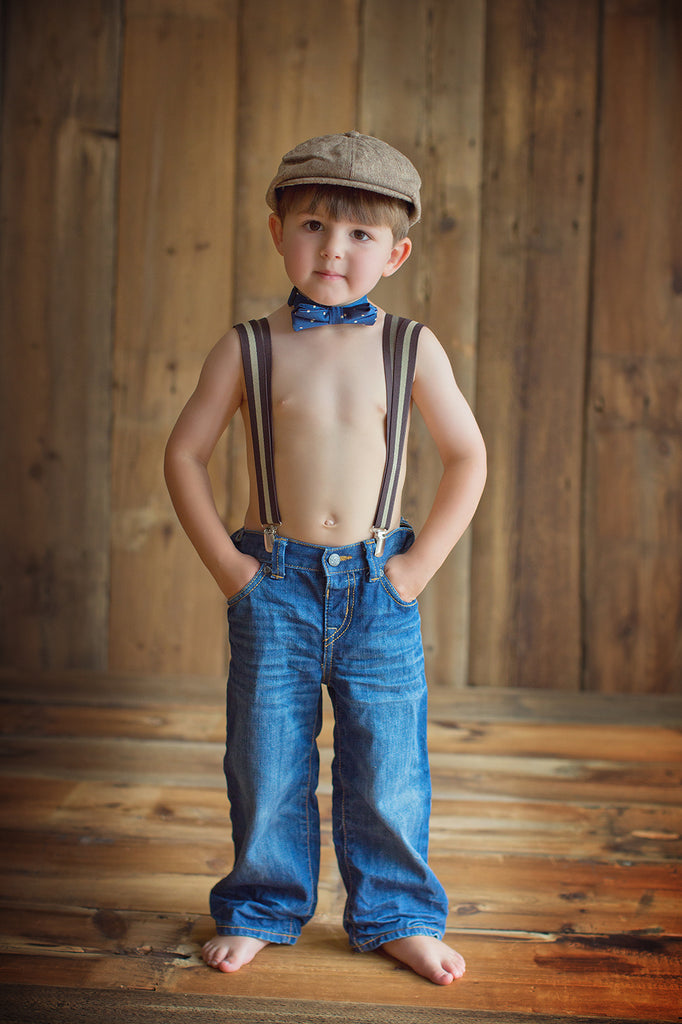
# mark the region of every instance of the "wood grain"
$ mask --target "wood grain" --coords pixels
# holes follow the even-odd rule
[[[482,212],[481,181],[483,150],[485,4],[476,0],[459,0],[430,7],[429,97],[425,106],[428,140],[423,177],[424,227],[420,243],[426,250],[427,321],[449,355],[458,384],[470,405],[475,406],[478,350],[478,294]],[[431,630],[427,637],[428,677],[431,686],[460,690],[469,683],[469,659],[471,591],[471,531],[466,532],[422,598],[423,615]],[[431,442],[425,450],[413,451],[409,470],[419,475],[418,495],[424,503],[442,469]]]
[[[682,84],[682,8],[658,1],[646,5],[618,2],[607,6],[604,29],[601,131],[603,140],[596,214],[592,367],[587,409],[588,421],[586,517],[586,687],[605,692],[677,692],[682,678],[682,650],[679,626],[682,615],[682,501],[679,482],[682,474],[682,388],[680,384],[680,340],[682,336],[682,129],[678,115]]]
[[[412,157],[423,176],[424,217],[412,232],[416,250],[407,265],[376,292],[381,304],[429,322],[443,343],[483,426],[490,457],[489,484],[474,526],[422,597],[429,682],[468,701],[467,687],[646,694],[681,693],[680,362],[682,7],[667,0],[555,0],[431,0],[345,0],[333,7],[304,0],[295,14],[274,0],[64,0],[4,0],[2,29],[3,77],[1,202],[0,500],[0,665],[29,669],[188,674],[224,674],[227,656],[223,601],[176,523],[160,474],[164,442],[211,346],[235,319],[263,314],[281,301],[288,285],[267,233],[264,190],[283,152],[308,135],[356,128],[384,136]],[[219,446],[211,471],[228,529],[240,525],[248,491],[239,424]],[[415,415],[405,511],[420,526],[437,485],[441,467],[419,417]]]
[[[109,603],[110,444],[109,425],[114,273],[120,4],[69,0],[58,7],[44,0],[28,3],[5,3],[1,197],[2,209],[0,332],[0,465],[3,497],[0,501],[0,662],[20,668],[65,667],[106,668]]]
[[[61,676],[59,687],[39,677],[21,677],[5,704],[0,810],[0,1005],[7,1022],[93,1020],[156,1020],[399,1021],[459,1020],[477,1022],[673,1021],[678,1012],[682,961],[682,816],[679,809],[680,737],[670,700],[650,698],[648,715],[668,717],[668,725],[637,726],[638,699],[611,704],[621,723],[581,721],[585,696],[522,692],[508,705],[508,694],[477,693],[477,706],[436,701],[431,711],[430,740],[434,787],[430,861],[449,892],[448,940],[464,953],[469,967],[463,981],[447,990],[428,984],[381,954],[351,955],[340,923],[345,896],[331,843],[331,735],[328,722],[320,735],[322,850],[318,911],[295,948],[267,948],[256,962],[228,980],[202,965],[198,950],[214,927],[207,914],[207,894],[214,881],[231,867],[228,810],[220,768],[222,745],[215,734],[223,700],[218,688],[207,680],[168,681],[93,677],[88,691],[81,676]],[[185,715],[188,736],[183,740],[179,711]]]
[[[163,451],[174,420],[193,389],[206,353],[233,320],[231,291],[237,61],[236,2],[208,0],[188,6],[181,0],[131,1],[126,8],[125,56],[121,102],[121,150],[113,434],[111,615],[109,668],[119,670],[221,672],[226,656],[224,609],[218,590],[178,526],[162,478]],[[218,507],[224,511],[226,460],[224,444],[214,458],[212,478]]]
[[[477,685],[537,686],[571,690],[581,687],[581,503],[583,404],[588,316],[593,137],[596,112],[597,6],[589,0],[542,5],[524,0],[487,5],[484,193],[477,407],[489,450],[489,483],[474,525],[473,573],[477,582],[472,603],[472,682]]]

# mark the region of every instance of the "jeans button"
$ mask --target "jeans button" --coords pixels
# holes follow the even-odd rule
[[[333,567],[339,566],[341,560],[338,553],[333,553],[328,556],[328,564]]]

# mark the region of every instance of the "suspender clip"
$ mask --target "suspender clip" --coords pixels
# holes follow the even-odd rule
[[[389,531],[385,528],[375,526],[371,529],[371,533],[375,540],[375,556],[380,557],[383,553],[385,544],[385,540]]]
[[[277,535],[277,528],[279,524],[264,524],[264,543],[265,549],[268,553],[272,553],[274,545],[274,540]]]

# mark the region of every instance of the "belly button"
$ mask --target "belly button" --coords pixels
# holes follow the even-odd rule
[[[335,520],[333,518],[329,517],[324,520],[324,524],[322,524],[326,527],[333,527],[337,525]]]

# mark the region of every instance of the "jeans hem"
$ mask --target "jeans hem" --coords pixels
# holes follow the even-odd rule
[[[238,924],[230,925],[222,925],[216,924],[216,931],[219,936],[235,936],[248,937],[275,944],[280,944],[291,945],[295,944],[300,935],[300,932],[277,932],[266,929],[255,928],[251,927],[242,927]]]
[[[426,936],[442,940],[444,936],[444,930],[432,926],[424,925],[400,929],[400,928],[361,941],[357,939],[350,938],[350,943],[353,949],[360,952],[371,952],[388,942],[414,936]]]

